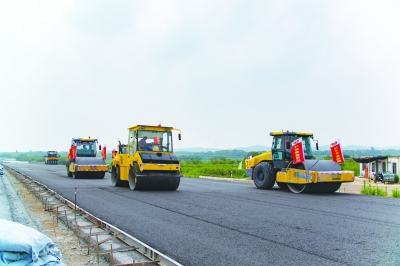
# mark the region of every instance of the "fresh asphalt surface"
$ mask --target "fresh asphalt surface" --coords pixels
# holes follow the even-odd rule
[[[77,187],[77,205],[101,219],[121,229],[184,265],[374,265],[400,265],[400,199],[387,198],[338,193],[330,194],[293,194],[276,188],[268,191],[256,189],[254,185],[230,182],[200,179],[182,178],[180,186],[177,191],[132,191],[128,188],[113,187],[108,173],[103,180],[87,179],[73,179],[66,176],[65,166],[30,163],[4,163],[4,164],[28,175],[73,202],[74,198],[74,188]]]

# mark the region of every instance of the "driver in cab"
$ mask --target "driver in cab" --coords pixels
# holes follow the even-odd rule
[[[145,136],[138,142],[139,146],[139,149],[142,150],[151,150],[150,147],[148,147],[146,142],[147,138],[147,136]]]

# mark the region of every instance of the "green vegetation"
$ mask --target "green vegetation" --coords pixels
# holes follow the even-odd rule
[[[342,170],[354,171],[355,176],[359,176],[360,174],[360,165],[359,163],[354,161],[352,158],[347,158],[349,159],[345,159],[345,162],[341,164],[340,165]]]
[[[380,196],[384,196],[387,197],[388,195],[387,190],[387,186],[384,191],[376,185],[375,187],[372,187],[370,183],[367,187],[366,182],[365,180],[363,186],[361,190],[361,194],[366,195]]]
[[[181,152],[179,151],[174,153],[178,156],[178,158],[181,160],[197,159],[202,160],[209,160],[213,158],[226,158],[237,159],[241,159],[246,156],[247,152],[240,150],[219,150],[221,151],[210,152],[212,151],[206,152]]]
[[[399,176],[400,175],[396,174],[394,176],[394,183],[399,183]]]
[[[241,178],[246,177],[245,172],[245,166],[244,161],[240,160],[236,159],[227,159],[222,157],[220,158],[212,158],[207,161],[202,161],[198,159],[181,160],[181,170],[183,175],[187,177],[212,176],[217,177],[224,177]],[[241,161],[242,161],[242,169],[238,169],[239,165]]]
[[[0,153],[0,158],[10,159],[14,159],[18,161],[37,162],[44,162],[44,156],[48,155],[47,154],[47,151],[32,151],[28,152],[24,152],[26,153],[18,152],[4,152]],[[59,152],[60,157],[59,160],[59,164],[65,164],[65,160],[67,155],[67,152]]]
[[[362,150],[344,150],[342,151],[345,159],[348,160],[346,159],[354,157],[375,156],[400,156],[400,150],[393,149],[383,150],[379,150],[373,149],[373,147],[370,148],[372,149],[366,150],[368,149]],[[325,156],[331,155],[331,150],[327,149],[329,150],[323,150],[313,151],[313,155],[317,157],[317,158],[321,158]]]
[[[0,154],[0,158],[9,159],[15,159],[16,161],[37,162],[43,162],[44,164],[44,156],[48,155],[47,154],[47,151],[32,151],[30,152],[24,152],[26,153],[18,152],[1,152]],[[58,163],[58,164],[65,165],[66,163],[66,158],[68,154],[68,152],[57,152],[60,156]],[[109,155],[107,152],[107,158],[111,158],[111,152]],[[97,156],[101,156],[99,153]]]
[[[386,186],[384,190],[378,187],[378,185],[377,184],[374,188],[370,183],[367,187],[366,182],[367,181],[364,181],[363,186],[360,193],[364,195],[368,195],[379,196],[387,197],[389,196],[388,193],[387,188]],[[400,198],[400,192],[397,188],[394,190],[392,190],[392,194],[391,197],[396,198]]]

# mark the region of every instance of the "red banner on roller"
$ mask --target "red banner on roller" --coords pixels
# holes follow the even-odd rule
[[[115,155],[116,157],[117,152],[114,148],[112,151],[112,159],[114,159]]]
[[[76,146],[75,145],[71,147],[70,152],[70,158],[73,160],[77,159],[76,158]]]
[[[292,142],[291,153],[293,162],[291,163],[296,164],[301,163],[305,161],[302,139],[300,138]]]
[[[101,153],[104,160],[106,160],[106,146],[104,146],[102,150],[102,153]]]
[[[331,142],[330,148],[332,153],[332,157],[333,161],[337,162],[338,163],[344,163],[344,157],[341,149],[340,142],[341,141],[337,140],[332,143]]]

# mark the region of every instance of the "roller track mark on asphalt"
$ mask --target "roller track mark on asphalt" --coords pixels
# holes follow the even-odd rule
[[[341,263],[341,265],[350,265],[352,264],[347,264],[342,261],[326,256],[299,248],[271,239],[263,237],[233,228],[232,228],[216,223],[199,218],[195,217],[179,212],[173,210],[168,208],[159,206],[155,204],[152,204],[142,200],[134,199],[134,200],[153,207],[183,216],[188,218],[206,223],[215,226],[231,231],[236,232],[252,237],[256,238],[273,243],[277,245],[302,252],[306,254],[312,255],[319,258],[322,258],[326,260],[334,262]],[[119,196],[127,198],[132,200],[133,199],[123,194],[113,193],[120,195]],[[100,188],[103,190],[111,193],[116,192],[104,188]],[[197,193],[200,194],[205,194],[203,193]]]

